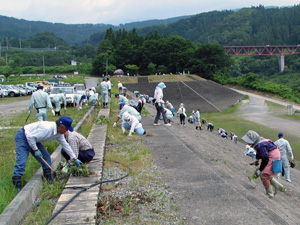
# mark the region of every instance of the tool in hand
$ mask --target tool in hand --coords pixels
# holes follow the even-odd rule
[[[40,157],[41,160],[50,168],[53,173],[54,176],[56,176],[56,171],[42,158],[44,157]]]
[[[25,121],[25,125],[26,125],[29,118],[31,114],[32,113],[29,113]]]

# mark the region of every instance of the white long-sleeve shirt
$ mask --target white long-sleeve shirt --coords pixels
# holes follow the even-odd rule
[[[288,153],[292,156],[293,155],[291,146],[290,145],[288,141],[282,138],[281,138],[276,141],[275,140],[275,145],[279,148],[280,152],[281,158],[286,157],[287,157],[287,153]]]
[[[48,121],[40,121],[38,122],[32,123],[24,126],[25,133],[27,141],[30,147],[34,150],[38,150],[37,143],[41,143],[50,141],[56,139],[67,153],[70,157],[72,159],[76,158],[76,157],[71,147],[67,142],[65,139],[63,134],[57,133],[57,127],[56,122]]]
[[[142,125],[135,116],[133,116],[128,113],[124,113],[122,117],[122,130],[125,130],[124,126],[126,122],[127,123],[131,126],[129,131],[133,133],[135,129],[140,128],[138,127],[142,127]],[[129,119],[129,121],[125,121],[125,119]]]
[[[163,98],[163,92],[161,88],[156,88],[154,92],[155,103],[164,103]]]
[[[40,89],[32,94],[29,105],[29,109],[30,111],[34,108],[32,107],[39,108],[46,108],[51,109],[53,108],[51,102],[51,101],[48,94],[42,90]]]

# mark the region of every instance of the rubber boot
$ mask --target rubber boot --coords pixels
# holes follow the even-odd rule
[[[282,192],[285,192],[286,190],[281,183],[278,182],[278,180],[275,180],[277,179],[273,177],[271,180],[271,184],[274,186],[275,190],[274,195],[276,195],[278,190]]]
[[[270,197],[268,198],[273,198],[275,194],[272,186],[271,186],[267,188],[266,189],[266,194]]]
[[[53,179],[51,171],[51,169],[44,169],[43,172],[44,176],[49,183],[53,183],[54,182]]]
[[[61,116],[60,111],[58,111],[58,116]]]
[[[18,192],[20,192],[21,188],[21,176],[13,176],[12,179],[13,183],[15,186]]]

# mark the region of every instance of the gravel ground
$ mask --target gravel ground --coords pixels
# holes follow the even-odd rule
[[[169,188],[156,174],[160,173],[155,165],[152,165],[151,168],[146,168],[137,175],[135,176],[129,176],[115,183],[112,188],[111,183],[103,184],[101,188],[101,197],[98,203],[98,213],[99,211],[98,220],[99,224],[166,224],[170,225],[183,224],[182,220],[179,215],[175,200],[172,197],[173,195]],[[103,180],[108,180],[120,178],[126,174],[126,172],[116,167],[105,168],[103,174]],[[147,185],[139,185],[142,174],[147,174],[149,179],[147,179]]]

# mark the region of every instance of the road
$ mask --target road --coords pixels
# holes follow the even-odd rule
[[[263,125],[287,134],[292,135],[298,135],[299,131],[300,123],[295,121],[288,120],[274,116],[268,111],[268,107],[265,101],[269,101],[285,106],[290,105],[290,103],[276,99],[266,97],[251,93],[234,89],[234,90],[250,97],[250,101],[244,101],[244,103],[237,113],[239,117],[259,124]],[[294,109],[300,110],[300,107],[296,105],[292,105]],[[287,108],[286,111],[287,114]]]

